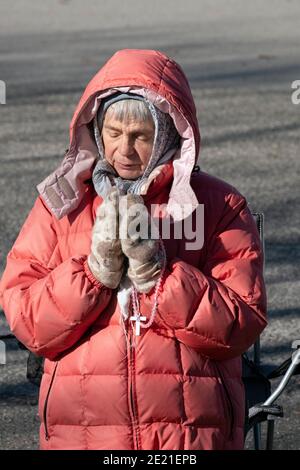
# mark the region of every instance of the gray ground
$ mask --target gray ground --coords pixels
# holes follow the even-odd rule
[[[298,0],[228,0],[144,1],[106,2],[54,1],[2,0],[0,7],[0,79],[7,83],[7,104],[0,106],[0,155],[1,163],[0,186],[0,268],[3,273],[6,255],[36,197],[35,186],[57,166],[68,143],[68,125],[77,102],[87,82],[111,54],[121,48],[157,48],[174,57],[186,71],[196,101],[202,137],[201,165],[203,169],[232,183],[246,196],[253,210],[265,212],[266,274],[269,308],[269,325],[262,337],[263,362],[269,365],[278,364],[290,355],[292,341],[300,339],[299,306],[300,269],[299,152],[300,107],[291,103],[291,82],[300,79],[300,5]],[[0,449],[33,449],[38,447],[38,425],[35,388],[26,381],[25,370],[27,353],[18,349],[14,340],[7,340],[7,365],[0,365]],[[300,395],[300,376],[294,378],[279,402],[285,406],[285,418],[277,423],[274,446],[279,449],[300,449]],[[7,326],[1,317],[1,333],[7,332]]]

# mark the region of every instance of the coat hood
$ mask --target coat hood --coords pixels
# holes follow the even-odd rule
[[[89,82],[77,106],[70,125],[70,143],[69,148],[60,166],[42,182],[36,187],[49,209],[59,219],[68,214],[77,208],[84,195],[86,187],[85,181],[90,178],[98,156],[98,150],[92,134],[88,125],[93,119],[103,98],[118,91],[138,94],[148,99],[162,111],[170,114],[181,139],[180,147],[175,155],[173,163],[174,171],[173,182],[170,192],[167,212],[177,220],[187,217],[198,205],[197,199],[190,185],[190,177],[198,156],[200,145],[200,136],[195,105],[187,79],[180,66],[173,60],[161,52],[153,50],[125,49],[115,53]]]

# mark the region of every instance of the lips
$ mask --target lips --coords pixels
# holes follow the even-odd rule
[[[118,162],[118,166],[122,169],[126,170],[130,170],[135,168],[139,165],[135,164],[125,164]]]

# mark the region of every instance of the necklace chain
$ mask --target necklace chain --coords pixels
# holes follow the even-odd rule
[[[160,276],[157,281],[155,287],[154,296],[154,300],[150,316],[148,322],[142,323],[140,320],[140,328],[149,328],[152,324],[154,320],[157,311],[158,299],[160,289],[162,281],[166,266],[166,255],[165,248],[163,242],[161,238],[159,238],[160,249],[162,254],[163,263]],[[136,288],[133,287],[131,295],[132,301],[132,305],[135,318],[140,319],[141,317],[139,301],[139,294]]]

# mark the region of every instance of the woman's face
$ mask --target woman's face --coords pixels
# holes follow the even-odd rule
[[[106,113],[102,130],[102,138],[106,160],[111,164],[121,178],[135,180],[144,173],[151,156],[154,138],[155,129],[153,121],[149,120],[145,122],[130,121],[122,122]]]

